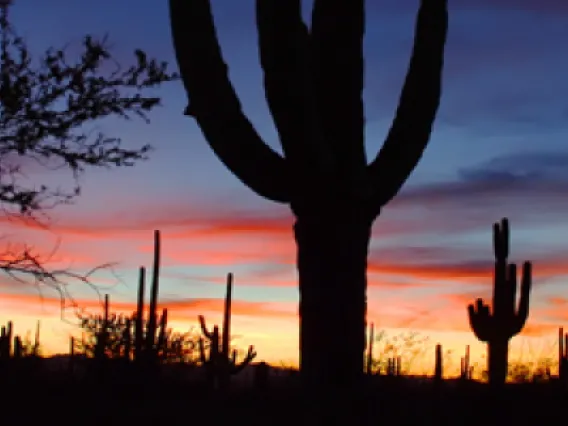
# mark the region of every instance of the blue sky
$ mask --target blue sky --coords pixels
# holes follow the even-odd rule
[[[563,284],[568,274],[565,215],[568,185],[568,56],[564,47],[568,36],[568,6],[559,0],[481,1],[451,0],[441,105],[429,146],[420,164],[397,198],[386,208],[376,222],[370,258],[369,282],[370,316],[384,329],[414,328],[447,342],[474,343],[468,330],[465,306],[470,299],[491,294],[491,224],[505,215],[512,221],[512,261],[534,260],[533,306],[526,335],[554,336],[554,329],[567,319],[568,292]],[[151,124],[107,120],[99,124],[107,133],[122,137],[128,146],[154,145],[150,160],[127,170],[92,170],[83,177],[83,195],[74,206],[64,206],[53,212],[54,227],[48,232],[31,230],[15,222],[7,225],[10,235],[49,250],[61,236],[60,257],[81,270],[106,261],[121,261],[116,270],[125,282],[111,290],[113,300],[135,302],[136,267],[143,263],[150,267],[152,229],[162,229],[164,251],[163,300],[188,300],[177,324],[184,327],[207,308],[215,319],[216,310],[196,303],[223,295],[219,284],[228,271],[236,272],[236,294],[244,310],[235,329],[243,332],[243,344],[254,343],[270,358],[283,351],[293,359],[297,335],[295,271],[292,232],[293,217],[285,206],[278,206],[257,197],[229,173],[209,149],[193,119],[181,115],[187,100],[180,81],[157,89],[164,106],[151,115]],[[170,35],[167,2],[106,0],[97,2],[16,0],[10,11],[11,20],[34,52],[69,43],[69,52],[76,50],[83,34],[109,35],[115,57],[125,65],[133,59],[132,50],[138,47],[176,67]],[[376,0],[367,2],[365,113],[368,158],[372,158],[380,148],[394,114],[409,59],[418,1]],[[212,0],[212,4],[223,53],[245,111],[267,143],[280,150],[263,93],[256,40],[253,0]],[[34,289],[6,282],[6,293],[31,296],[25,312],[11,302],[16,316],[33,318]],[[52,317],[53,350],[64,347],[56,310],[43,313]],[[96,295],[77,284],[71,291],[78,297],[88,301]],[[266,312],[281,309],[285,314],[270,319]],[[40,180],[62,179],[36,172]],[[307,17],[312,2],[303,2]]]

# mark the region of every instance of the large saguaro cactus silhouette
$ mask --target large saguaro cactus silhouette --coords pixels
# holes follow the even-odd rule
[[[367,256],[372,224],[383,206],[395,196],[419,161],[428,142],[440,99],[444,50],[447,28],[447,0],[422,0],[417,20],[413,52],[394,122],[378,155],[368,165],[364,148],[363,74],[364,0],[315,0],[309,29],[301,18],[301,0],[256,0],[256,9],[259,46],[266,98],[282,144],[284,156],[279,155],[263,142],[245,115],[229,78],[216,34],[209,0],[169,0],[174,47],[183,82],[190,101],[185,113],[196,120],[210,146],[226,167],[257,194],[272,201],[289,204],[296,218],[294,229],[297,244],[300,302],[300,368],[306,384],[332,385],[352,385],[362,378],[365,336]],[[346,340],[340,346],[336,342],[338,334]]]

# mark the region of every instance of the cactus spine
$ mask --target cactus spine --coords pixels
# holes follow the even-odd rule
[[[529,299],[532,281],[531,276],[531,262],[524,262],[521,283],[521,293],[518,309],[516,309],[517,269],[515,264],[508,264],[507,260],[509,252],[509,223],[505,217],[500,223],[495,223],[493,227],[493,235],[495,259],[493,299],[493,307],[491,311],[488,305],[484,303],[482,299],[477,299],[476,304],[470,304],[468,308],[469,320],[471,328],[478,339],[488,344],[488,361],[489,381],[491,385],[498,386],[504,384],[507,376],[509,340],[521,331],[527,319],[529,310]]]
[[[209,354],[207,355],[203,338],[199,339],[200,356],[203,364],[207,371],[209,381],[214,387],[223,389],[229,386],[230,376],[237,374],[245,368],[256,356],[253,345],[249,346],[247,354],[241,363],[237,363],[237,354],[236,350],[230,351],[230,344],[231,310],[233,277],[232,272],[227,275],[226,296],[224,301],[223,326],[221,345],[219,345],[219,327],[214,324],[212,332],[207,329],[205,318],[201,315],[198,317],[202,332],[205,338],[209,340]]]

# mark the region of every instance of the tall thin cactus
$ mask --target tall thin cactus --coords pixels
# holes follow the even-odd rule
[[[150,296],[148,326],[146,332],[146,350],[148,357],[152,359],[157,357],[156,341],[157,337],[156,335],[158,323],[157,314],[157,305],[159,289],[160,254],[160,231],[156,230],[154,233],[154,245],[153,268],[152,275],[151,294]]]
[[[33,353],[32,351],[33,356],[37,357],[39,356],[40,344],[40,331],[41,323],[39,319],[36,323],[36,329],[34,338]]]
[[[167,309],[163,309],[159,321],[158,317],[159,280],[161,256],[161,235],[159,230],[154,230],[154,237],[153,266],[148,315],[148,319],[145,326],[144,318],[145,304],[145,275],[146,271],[144,267],[140,267],[139,272],[139,280],[137,302],[137,309],[134,315],[134,351],[133,356],[134,360],[147,366],[156,365],[159,360],[159,355],[165,342],[167,326]]]
[[[564,329],[561,327],[559,328],[558,343],[559,350],[558,359],[558,374],[560,382],[565,385],[568,385],[568,333],[564,333]]]
[[[374,323],[370,323],[368,330],[369,334],[367,346],[366,363],[366,374],[368,375],[372,375],[373,359],[374,336]]]
[[[362,98],[364,82],[363,43],[365,28],[365,0],[336,1],[314,0],[310,28],[302,21],[301,0],[256,0],[260,60],[264,73],[264,87],[269,108],[278,132],[284,155],[279,154],[264,143],[242,111],[239,100],[230,82],[217,37],[209,0],[170,0],[170,15],[174,47],[183,82],[190,101],[184,113],[194,118],[216,155],[243,183],[264,198],[289,205],[296,217],[294,231],[298,249],[300,338],[300,369],[305,384],[322,390],[340,387],[356,389],[364,373],[367,256],[373,222],[383,208],[398,192],[420,160],[428,142],[440,100],[443,59],[448,17],[446,0],[422,0],[417,20],[413,53],[394,121],[383,146],[373,161],[367,162],[364,137],[364,109]],[[338,348],[336,341],[338,333],[346,341]]]
[[[0,358],[4,359],[8,359],[11,357],[12,351],[13,322],[12,321],[8,321],[7,325],[1,327],[0,332]]]
[[[209,340],[209,354],[206,353],[203,337],[199,340],[199,345],[201,360],[207,372],[209,380],[215,387],[226,388],[229,384],[230,376],[238,373],[244,369],[256,356],[253,345],[249,346],[248,351],[244,359],[239,363],[237,360],[237,353],[235,349],[231,351],[230,346],[231,311],[233,276],[230,272],[227,277],[226,294],[224,301],[222,339],[219,343],[219,327],[215,324],[212,330],[208,330],[204,316],[201,315],[198,317],[202,332],[205,338]]]
[[[466,345],[466,349],[464,357],[461,357],[460,364],[460,378],[463,380],[471,380],[473,367],[471,366],[470,365],[470,345]]]
[[[96,340],[94,356],[96,360],[97,360],[101,363],[107,356],[106,352],[108,347],[109,331],[109,295],[107,293],[104,297],[103,314],[100,328],[97,333]]]
[[[139,273],[139,283],[138,287],[137,308],[135,314],[135,347],[134,349],[135,359],[139,359],[136,356],[142,353],[144,345],[144,303],[145,281],[145,268],[140,266]]]
[[[505,383],[508,370],[508,358],[509,340],[523,329],[529,313],[529,300],[532,282],[531,271],[532,267],[530,262],[524,262],[521,283],[521,292],[518,307],[516,298],[517,286],[517,269],[515,264],[508,264],[509,246],[509,223],[505,217],[500,223],[495,223],[493,227],[493,236],[495,259],[493,297],[493,305],[492,309],[481,299],[477,299],[476,304],[470,304],[468,308],[469,320],[471,328],[478,339],[488,344],[488,363],[489,381],[491,385],[499,386]]]
[[[440,344],[436,344],[435,351],[435,362],[434,381],[440,383],[442,382],[443,376],[443,354],[442,345]]]

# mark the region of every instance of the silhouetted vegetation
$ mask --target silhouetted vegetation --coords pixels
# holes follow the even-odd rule
[[[383,146],[376,158],[368,164],[364,144],[363,70],[364,1],[337,1],[315,0],[309,27],[303,22],[300,1],[257,1],[256,13],[261,66],[264,72],[264,88],[269,108],[278,132],[284,155],[279,155],[264,143],[243,113],[239,101],[230,81],[217,38],[209,0],[170,0],[170,15],[174,46],[182,80],[190,102],[184,113],[194,118],[217,156],[241,181],[259,195],[269,200],[289,204],[296,218],[294,230],[298,251],[301,372],[306,387],[312,387],[311,395],[321,396],[336,391],[352,393],[362,384],[364,367],[366,296],[366,264],[372,224],[384,206],[396,195],[419,161],[428,141],[441,96],[441,79],[448,18],[446,0],[422,1],[418,15],[413,53],[394,121]],[[335,344],[338,333],[345,341],[343,345]]]
[[[62,424],[189,424],[225,425],[244,421],[254,425],[335,425],[418,424],[449,425],[548,424],[566,417],[563,406],[568,390],[568,334],[558,328],[558,374],[554,376],[551,357],[522,362],[509,360],[509,340],[520,333],[528,318],[532,282],[531,263],[524,263],[517,309],[517,267],[509,262],[509,224],[506,218],[493,227],[495,263],[492,307],[479,299],[467,309],[474,336],[488,345],[486,370],[471,364],[469,344],[460,354],[459,372],[447,372],[452,353],[438,343],[432,347],[429,338],[413,332],[389,336],[366,322],[366,262],[371,226],[381,209],[395,196],[417,164],[427,144],[440,99],[442,66],[447,26],[446,0],[421,1],[413,53],[394,123],[378,156],[368,165],[364,153],[362,100],[364,11],[362,0],[345,1],[315,0],[310,29],[302,21],[299,1],[257,0],[257,22],[266,96],[283,146],[284,157],[264,145],[242,112],[222,59],[208,0],[169,0],[176,54],[190,102],[185,114],[194,116],[216,154],[238,178],[264,198],[289,204],[296,217],[300,302],[300,372],[253,362],[258,355],[251,344],[244,356],[231,344],[233,273],[227,275],[222,324],[208,327],[204,315],[198,315],[199,330],[182,333],[168,328],[169,310],[160,307],[161,234],[155,230],[151,283],[146,289],[146,267],[139,268],[136,309],[133,313],[113,312],[110,296],[105,294],[101,313],[79,311],[78,336],[70,336],[69,355],[46,358],[41,356],[39,321],[34,340],[15,335],[12,321],[0,328],[0,378],[9,395],[3,396],[2,422],[20,424],[25,417],[12,407],[23,398],[45,417],[42,422]],[[72,201],[79,193],[78,186],[67,194],[43,186],[37,191],[1,179],[19,177],[19,166],[11,167],[12,155],[59,162],[77,177],[88,166],[126,166],[146,157],[148,145],[136,150],[123,149],[118,139],[98,135],[93,141],[79,129],[84,123],[108,116],[145,115],[159,103],[159,98],[140,96],[139,91],[176,78],[166,72],[166,64],[147,59],[143,51],[136,50],[137,65],[102,78],[97,72],[112,58],[104,45],[86,36],[83,56],[71,65],[62,50],[48,50],[34,69],[24,42],[14,34],[4,14],[0,23],[3,31],[0,106],[4,135],[0,136],[0,204],[13,205],[17,214],[33,218],[49,206]],[[89,278],[66,271],[49,271],[26,249],[19,255],[5,255],[0,266],[8,274],[27,273],[41,282],[57,284],[62,276],[89,282]],[[412,364],[433,350],[434,362],[423,375],[411,374]],[[63,109],[54,109],[55,101],[63,101]],[[63,410],[52,401],[65,401]]]
[[[148,114],[160,104],[160,97],[144,95],[147,90],[178,78],[167,70],[167,64],[150,58],[140,49],[134,51],[135,64],[126,68],[120,65],[110,53],[106,39],[98,40],[91,36],[84,36],[81,53],[72,59],[65,48],[49,48],[37,58],[33,58],[23,38],[18,35],[8,20],[5,4],[1,9],[0,22],[0,167],[0,207],[4,216],[31,220],[44,227],[48,225],[47,212],[55,206],[72,203],[80,194],[79,177],[89,168],[131,166],[147,158],[150,148],[149,144],[135,149],[124,147],[121,139],[101,132],[95,133],[86,129],[86,125],[108,117],[128,119],[137,116],[148,122]],[[0,270],[17,280],[32,280],[37,284],[49,285],[68,297],[66,282],[75,281],[91,284],[91,276],[97,270],[111,265],[105,264],[84,274],[65,269],[54,269],[47,266],[54,253],[42,254],[25,244],[8,243],[0,257]],[[70,190],[49,186],[45,181],[37,185],[28,169],[30,164],[45,171],[68,170],[75,184]]]
[[[518,311],[516,307],[517,273],[516,264],[508,264],[507,260],[509,253],[509,221],[505,218],[500,222],[493,225],[493,234],[495,261],[493,304],[492,309],[480,299],[473,305],[468,306],[469,321],[472,329],[478,339],[488,344],[488,364],[489,382],[494,386],[500,386],[505,382],[507,375],[509,340],[521,331],[528,317],[529,309],[529,300],[532,281],[530,262],[524,262],[521,283],[521,292]]]
[[[224,302],[223,323],[223,327],[221,341],[219,334],[219,328],[216,324],[211,331],[207,329],[206,322],[204,316],[199,316],[199,320],[202,333],[204,337],[199,339],[199,345],[201,361],[202,365],[206,368],[208,380],[215,388],[227,389],[229,383],[230,377],[237,374],[247,367],[256,356],[253,345],[249,346],[248,351],[244,359],[239,363],[237,360],[237,353],[236,349],[231,350],[230,345],[231,317],[232,288],[233,280],[233,275],[229,273],[227,277],[226,294]],[[205,349],[204,338],[208,340],[209,346],[209,351]]]

